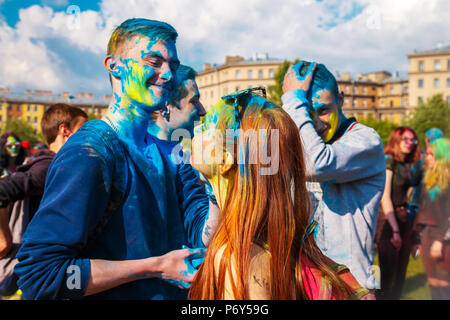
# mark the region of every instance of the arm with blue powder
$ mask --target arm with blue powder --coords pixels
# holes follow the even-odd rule
[[[304,76],[301,76],[298,70],[301,68],[301,62],[289,68],[284,80],[283,89],[284,93],[282,97],[283,105],[283,109],[293,118],[299,129],[300,134],[305,150],[305,156],[308,161],[307,174],[315,180],[319,182],[332,181],[336,183],[342,183],[354,181],[373,176],[379,172],[379,162],[384,160],[379,156],[382,155],[382,144],[380,138],[373,129],[359,130],[354,129],[332,144],[328,144],[324,142],[315,129],[313,121],[308,111],[311,107],[311,103],[307,97],[308,90],[310,90],[312,79],[316,64],[312,63]]]
[[[211,197],[212,193],[208,193],[208,188],[205,193],[203,185],[199,182],[199,177],[190,164],[181,164],[179,168],[177,185],[181,186],[180,195],[184,216],[185,228],[189,244],[194,247],[207,247],[212,236],[217,226],[220,212],[215,200]]]

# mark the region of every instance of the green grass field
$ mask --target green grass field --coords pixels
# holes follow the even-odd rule
[[[431,294],[428,286],[424,267],[422,261],[421,256],[414,260],[411,256],[408,266],[406,277],[406,279],[403,290],[401,300],[431,300]],[[378,264],[378,257],[376,254],[375,259],[375,264]]]
[[[410,258],[408,266],[405,284],[403,290],[401,300],[431,300],[431,294],[428,286],[424,267],[422,261],[421,256],[416,259]]]

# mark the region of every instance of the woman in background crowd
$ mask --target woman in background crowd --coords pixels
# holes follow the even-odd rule
[[[450,295],[450,191],[449,183],[450,177],[450,143],[448,139],[444,138],[440,138],[430,141],[428,133],[427,144],[426,167],[421,205],[418,214],[418,224],[424,227],[421,233],[421,252],[433,300],[450,300]]]
[[[196,128],[192,143],[191,164],[210,182],[221,211],[219,224],[209,246],[205,260],[195,277],[189,295],[191,299],[326,299],[374,298],[370,293],[359,285],[345,266],[338,265],[323,255],[311,235],[315,224],[309,224],[309,200],[306,188],[305,163],[302,154],[302,146],[298,130],[294,122],[284,110],[251,91],[256,89],[248,89],[222,98],[206,115],[203,125]],[[261,159],[261,155],[267,155],[265,160]],[[205,149],[214,151],[205,154]]]
[[[0,177],[8,176],[15,172],[16,172],[18,166],[20,166],[24,162],[26,155],[24,148],[21,145],[21,141],[15,133],[11,132],[6,132],[1,136],[0,143]]]
[[[391,134],[385,148],[386,170],[386,177],[385,188],[381,202],[381,208],[384,215],[384,224],[381,228],[381,233],[377,245],[381,275],[381,288],[377,292],[377,299],[398,300],[401,296],[411,249],[417,240],[417,235],[413,230],[413,216],[408,207],[408,198],[413,188],[420,186],[422,175],[419,142],[416,133],[409,127],[403,126],[395,129]]]

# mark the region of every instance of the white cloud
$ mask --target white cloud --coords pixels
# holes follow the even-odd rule
[[[17,31],[2,23],[0,26],[0,59],[3,63],[0,64],[0,87],[30,86],[30,88],[43,89],[61,89],[60,85],[62,80],[56,67],[58,63],[58,58],[46,49],[45,45],[41,41],[33,42],[30,38],[20,35]]]
[[[298,57],[323,62],[333,71],[367,72],[376,70],[407,71],[407,54],[416,49],[430,49],[439,42],[450,43],[449,31],[450,21],[443,18],[443,13],[450,11],[450,3],[445,0],[422,1],[418,0],[348,0],[320,2],[309,0],[287,0],[276,2],[265,0],[233,0],[221,1],[199,0],[133,0],[126,3],[122,0],[102,0],[99,11],[82,11],[78,16],[79,20],[75,21],[64,11],[55,12],[47,7],[34,6],[20,10],[20,20],[14,29],[0,24],[0,59],[8,65],[21,66],[20,72],[13,72],[4,66],[0,66],[0,79],[9,86],[26,83],[31,86],[40,74],[39,85],[56,91],[70,85],[69,90],[89,89],[107,92],[109,86],[101,61],[110,34],[113,28],[129,17],[141,17],[166,21],[174,26],[179,33],[178,48],[180,59],[200,70],[204,62],[223,63],[225,55],[241,55],[248,57],[257,52],[268,53],[273,57],[294,59]],[[65,71],[67,64],[79,63],[96,70],[90,75]],[[71,47],[73,61],[60,53],[65,47]],[[352,17],[355,6],[362,12],[358,16]],[[15,39],[11,44],[7,37]],[[60,42],[55,46],[55,39]]]

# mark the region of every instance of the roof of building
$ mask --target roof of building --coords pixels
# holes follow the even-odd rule
[[[97,97],[81,97],[71,96],[65,97],[61,95],[49,94],[44,94],[42,95],[29,93],[11,92],[0,92],[0,101],[17,102],[35,104],[44,104],[65,103],[83,106],[107,106],[109,103],[109,98],[105,96]]]
[[[401,82],[408,81],[409,79],[407,74],[403,73],[396,73],[398,74],[393,74],[391,77],[386,79],[381,82],[383,83],[388,83]]]
[[[282,59],[270,57],[267,53],[265,54],[255,54],[251,57],[246,59],[243,58],[241,60],[235,59],[237,60],[233,59],[230,61],[225,61],[225,63],[221,64],[205,64],[210,66],[209,67],[208,69],[204,69],[198,72],[198,73],[202,73],[211,71],[217,69],[221,69],[225,67],[238,65],[259,64],[268,64],[272,63],[281,64],[284,60]],[[236,56],[238,57],[231,57],[234,58],[240,58],[242,57]]]
[[[415,54],[425,54],[444,53],[450,53],[450,45],[445,46],[443,45],[438,45],[436,48],[424,50],[414,50],[413,56]]]

